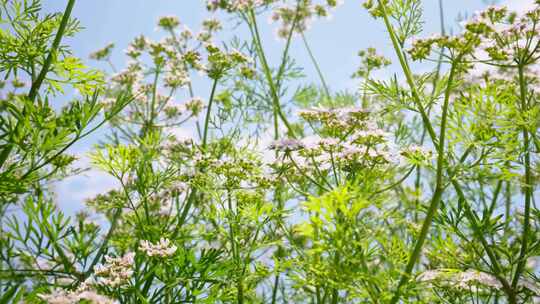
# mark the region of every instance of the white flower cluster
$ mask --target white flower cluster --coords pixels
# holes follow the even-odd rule
[[[177,118],[184,114],[189,117],[193,116],[197,116],[205,106],[204,100],[199,97],[194,97],[180,103],[165,101],[164,104],[166,104],[162,111],[168,119]]]
[[[364,109],[355,107],[348,107],[344,108],[328,109],[318,108],[299,111],[299,115],[311,125],[320,125],[321,134],[333,134],[325,137],[311,136],[300,139],[283,139],[275,141],[268,148],[285,153],[290,159],[283,158],[285,162],[292,161],[296,167],[310,167],[310,163],[320,169],[330,169],[333,165],[346,170],[362,167],[370,167],[397,162],[396,157],[392,151],[389,139],[390,134],[377,126],[369,117],[370,112]]]
[[[474,285],[479,284],[489,287],[500,289],[502,286],[498,279],[493,275],[483,272],[475,270],[468,270],[464,272],[444,269],[438,269],[436,270],[429,270],[424,272],[417,277],[417,280],[421,282],[433,282],[437,281],[457,288],[463,288],[468,289]]]
[[[499,66],[504,64],[513,65],[518,62],[528,66],[538,60],[534,55],[540,42],[540,29],[537,25],[540,21],[540,5],[538,1],[532,9],[522,14],[510,11],[505,7],[490,6],[486,9],[475,13],[471,19],[462,23],[463,33],[454,36],[436,35],[426,39],[420,39],[413,41],[412,48],[408,51],[414,60],[422,60],[428,58],[434,46],[438,48],[446,48],[461,56],[471,57],[475,61],[497,62]]]
[[[540,5],[537,5],[530,10],[520,14],[509,11],[507,7],[501,6],[489,6],[484,10],[475,12],[472,18],[461,23],[464,30],[476,34],[480,34],[481,40],[481,47],[490,58],[497,61],[512,61],[526,53],[535,52],[535,49],[539,42],[540,28],[536,25],[540,19]]]
[[[331,11],[335,9],[344,2],[341,0],[332,0],[318,1],[310,0],[308,1],[292,1],[288,2],[286,1],[281,5],[274,8],[269,20],[272,23],[279,23],[279,28],[277,28],[277,34],[278,38],[287,39],[294,24],[294,32],[301,33],[309,29],[314,19],[321,18],[331,19]]]
[[[493,275],[476,270],[458,271],[446,269],[437,269],[433,270],[428,270],[420,274],[417,278],[418,281],[423,282],[438,282],[444,285],[462,289],[467,289],[476,288],[480,285],[496,289],[501,289],[502,285],[498,279]],[[534,293],[540,296],[540,286],[536,283],[527,279],[520,279],[518,283],[519,287],[525,288]]]
[[[175,16],[163,16],[158,19],[158,28],[166,30],[167,34],[162,40],[154,41],[142,35],[135,38],[129,45],[125,52],[129,59],[125,68],[109,78],[109,86],[113,91],[117,88],[128,91],[134,100],[122,110],[122,116],[126,117],[129,122],[138,126],[145,125],[146,115],[153,115],[152,121],[161,126],[176,126],[184,123],[201,112],[206,107],[203,99],[195,97],[182,103],[176,103],[173,98],[179,90],[187,89],[191,90],[192,73],[196,72],[213,77],[218,78],[237,69],[245,78],[252,74],[251,61],[239,51],[229,51],[212,45],[213,35],[222,28],[221,23],[216,19],[210,19],[204,20],[199,32],[195,34],[188,28]],[[99,51],[101,60],[106,60],[112,45]],[[107,111],[114,105],[114,100],[104,100],[103,105]],[[155,108],[151,111],[141,111],[148,108],[150,103]],[[237,1],[239,5],[245,5],[246,1]]]
[[[82,291],[78,291],[72,292],[58,289],[49,294],[38,294],[38,297],[44,301],[49,304],[69,304],[80,303],[80,301],[85,301],[85,303],[98,304],[114,304],[118,302],[99,294],[94,291],[90,290]]]
[[[167,257],[171,256],[176,252],[177,248],[175,245],[171,244],[171,240],[162,237],[158,243],[154,244],[146,240],[141,241],[139,247],[140,250],[150,257],[156,256],[163,257]]]
[[[287,139],[278,140],[274,141],[270,144],[268,148],[272,150],[276,150],[282,152],[287,152],[299,150],[305,147],[305,144],[300,140],[287,138]]]
[[[93,283],[93,279],[89,277],[86,281],[82,282],[78,288],[73,291],[69,291],[62,289],[57,289],[53,290],[51,294],[38,294],[38,297],[44,301],[50,304],[71,304],[78,303],[81,301],[85,301],[85,303],[98,304],[117,304],[118,302],[111,299],[105,296],[99,294],[89,286]]]
[[[127,283],[131,277],[133,273],[132,267],[134,263],[134,258],[135,254],[132,252],[127,252],[124,256],[120,257],[116,257],[106,256],[106,264],[102,265],[98,265],[94,268],[94,272],[96,276],[100,277],[99,283],[108,286],[113,287],[117,287],[123,285]]]
[[[359,107],[346,107],[329,109],[318,107],[310,109],[299,110],[298,115],[305,120],[309,122],[320,122],[329,125],[329,126],[342,127],[346,128],[357,124],[363,124],[371,113],[369,110]]]

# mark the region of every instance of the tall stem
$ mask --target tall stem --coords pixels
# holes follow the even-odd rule
[[[413,76],[411,72],[407,61],[395,34],[393,27],[390,22],[388,16],[385,5],[381,0],[377,0],[382,9],[384,22],[387,30],[391,39],[394,49],[398,58],[403,71],[412,94],[413,100],[421,116],[424,125],[429,135],[432,140],[434,146],[437,148],[438,145],[437,140],[437,136],[424,107],[420,98]]]
[[[436,89],[440,76],[441,69],[443,58],[444,52],[444,48],[442,48],[439,56],[437,62],[435,76],[432,83],[432,87],[431,96],[432,100],[435,99]],[[415,223],[418,219],[418,206],[420,203],[419,197],[421,182],[421,168],[422,167],[418,166],[416,175],[415,184],[415,192],[417,196],[415,200],[414,217]],[[439,0],[439,15],[441,34],[445,36],[446,29],[445,31],[444,11],[443,7],[442,0]],[[426,130],[423,126],[420,142],[420,145],[423,145],[426,135]]]
[[[411,274],[414,267],[420,256],[422,248],[432,223],[434,216],[435,216],[445,188],[443,178],[443,172],[445,164],[445,148],[446,127],[449,103],[449,99],[454,77],[456,72],[456,63],[452,63],[446,88],[442,110],[442,115],[439,136],[439,144],[437,148],[438,157],[437,157],[436,180],[436,187],[419,235],[414,248],[410,256],[404,272],[402,275],[398,284],[396,292],[391,302],[393,304],[398,303],[400,296],[400,290],[403,284],[407,282]]]
[[[530,210],[533,191],[529,146],[530,144],[529,139],[529,135],[526,124],[522,129],[524,145],[525,171],[525,180],[524,191],[525,198],[523,231],[522,231],[520,252],[517,266],[512,283],[513,288],[516,288],[524,268],[526,262],[525,260],[527,253],[530,230]],[[522,113],[526,113],[528,107],[526,98],[527,90],[524,75],[524,68],[523,64],[519,64],[518,69],[520,93],[521,109]]]
[[[209,124],[212,106],[214,97],[218,82],[218,79],[215,79],[212,86],[205,118],[204,131],[203,129],[202,147],[203,151],[206,150],[207,145]],[[176,235],[180,228],[185,222],[187,218],[189,212],[197,195],[197,189],[193,187],[192,190],[187,199],[186,205],[185,205],[179,218],[176,226],[172,235]]]
[[[211,110],[215,93],[216,87],[217,87],[218,79],[215,79],[213,83],[210,96],[206,114],[204,127],[203,131],[202,148],[205,149],[207,145],[208,134],[209,124],[211,114]]]
[[[37,95],[37,93],[43,82],[45,77],[48,72],[54,58],[56,57],[58,49],[68,23],[73,7],[75,3],[75,0],[69,0],[67,6],[65,10],[57,33],[54,40],[50,51],[38,76],[32,84],[28,97],[30,100],[34,101]]]
[[[289,51],[293,36],[296,26],[298,19],[299,3],[298,1],[295,17],[292,24],[288,34],[285,47],[283,51],[281,63],[277,74],[276,81],[276,90],[279,92],[281,89],[282,82],[282,78],[284,74],[287,62],[288,56]],[[274,106],[273,107],[274,133],[274,139],[277,140],[279,139],[279,120],[278,107]],[[276,158],[278,152],[276,150]]]
[[[273,106],[277,114],[282,121],[286,127],[288,131],[290,136],[294,137],[294,131],[291,126],[284,114],[283,114],[279,100],[278,92],[271,73],[261,41],[257,23],[255,14],[251,8],[248,12],[248,18],[250,26],[250,30],[252,34],[255,44],[257,53],[262,65],[264,74],[270,88],[270,91],[273,102]]]
[[[445,94],[444,104],[443,104],[440,134],[438,138],[423,105],[417,90],[415,82],[407,62],[388,17],[384,3],[379,0],[378,2],[382,9],[383,17],[385,25],[389,33],[394,48],[407,81],[412,93],[413,100],[421,115],[424,126],[428,133],[438,153],[436,181],[436,188],[434,193],[419,235],[404,272],[401,277],[395,294],[391,301],[394,304],[399,301],[401,286],[406,283],[420,255],[423,245],[436,212],[444,190],[443,179],[444,153],[444,142],[449,99],[452,84],[455,71],[455,64],[452,65]]]
[[[279,273],[278,273],[275,275],[274,282],[272,290],[272,297],[271,304],[275,304],[277,299],[277,292],[279,284]]]
[[[156,66],[156,69],[152,86],[153,88],[150,112],[150,120],[149,127],[152,128],[154,127],[154,121],[156,114],[156,104],[158,95],[157,93],[159,76],[160,72],[160,67]]]
[[[310,48],[304,33],[305,32],[301,32],[301,36],[305,47],[315,68],[320,79],[326,94],[329,99],[330,97],[330,93],[329,88],[326,82],[322,72],[318,63],[312,52],[311,48]]]

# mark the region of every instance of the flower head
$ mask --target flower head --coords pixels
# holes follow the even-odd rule
[[[287,152],[299,150],[304,148],[306,146],[305,145],[302,141],[294,139],[280,139],[282,140],[277,140],[273,142],[270,144],[269,149],[278,151],[283,152]]]
[[[132,267],[134,263],[134,258],[135,254],[132,252],[127,252],[124,256],[120,257],[116,257],[108,256],[105,257],[106,263],[102,265],[98,265],[94,267],[94,271],[95,275],[100,277],[100,283],[107,286],[113,287],[117,287],[123,285],[127,283],[131,277],[133,273]]]
[[[167,257],[171,256],[176,252],[177,248],[175,245],[171,244],[170,240],[165,238],[161,238],[160,241],[154,244],[146,240],[141,241],[139,247],[140,250],[150,257],[156,256],[163,257]]]

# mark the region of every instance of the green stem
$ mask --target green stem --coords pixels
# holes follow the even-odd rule
[[[362,108],[367,109],[369,105],[368,106],[367,94],[367,90],[368,82],[370,77],[371,71],[369,68],[366,73],[362,87],[363,87],[362,100]]]
[[[500,192],[502,188],[503,181],[502,179],[498,181],[491,200],[491,203],[488,210],[488,214],[485,216],[484,221],[487,222],[488,222],[496,208],[497,202]]]
[[[283,49],[282,60],[277,74],[276,81],[276,86],[278,92],[281,88],[282,78],[284,74],[287,61],[288,55],[294,32],[298,20],[299,14],[298,15],[299,9],[300,1],[299,1],[296,8],[296,14],[288,34],[286,44],[284,50]]]
[[[208,138],[208,133],[209,125],[211,110],[218,82],[218,79],[215,79],[212,86],[211,93],[209,98],[209,102],[206,114],[202,142],[202,149],[206,150]],[[176,235],[180,228],[185,222],[192,205],[197,195],[197,189],[194,187],[192,187],[192,190],[187,199],[187,201],[178,220],[178,224],[176,226],[172,235]]]
[[[516,288],[525,265],[530,231],[530,216],[531,202],[533,191],[529,144],[530,146],[529,137],[529,133],[525,124],[522,129],[524,145],[525,169],[525,178],[524,193],[525,197],[523,229],[521,239],[521,245],[518,262],[514,277],[512,283],[513,288]],[[524,67],[521,63],[518,67],[518,70],[520,91],[521,109],[522,113],[526,113],[528,109],[526,97],[527,90],[524,75]]]
[[[322,72],[318,63],[314,56],[305,36],[304,32],[301,32],[301,36],[305,47],[309,55],[312,62],[315,67],[322,84],[326,94],[329,99],[331,97],[329,89]]]
[[[448,116],[449,99],[454,77],[456,72],[456,63],[452,63],[446,88],[442,110],[442,114],[439,138],[439,144],[437,148],[438,155],[436,173],[436,187],[419,235],[414,248],[405,269],[405,271],[401,276],[396,292],[391,302],[393,304],[398,303],[400,296],[400,289],[408,280],[416,263],[420,256],[423,245],[426,239],[433,220],[435,216],[445,188],[443,179],[444,161],[446,156],[444,148],[445,144],[447,116]]]
[[[204,127],[203,131],[202,148],[206,149],[208,137],[209,121],[210,121],[211,111],[212,106],[216,88],[217,87],[218,79],[215,79],[213,83],[210,96],[206,114]]]
[[[218,79],[215,79],[212,86],[210,97],[205,119],[202,142],[202,149],[206,150],[207,145],[209,124],[211,111],[212,106],[215,93],[217,87]],[[178,220],[178,223],[175,228],[173,235],[177,235],[176,234],[185,221],[197,194],[197,189],[193,187],[192,190],[187,199],[187,201]]]
[[[505,192],[505,221],[504,228],[505,234],[508,232],[508,228],[510,221],[511,197],[512,198],[511,184],[508,180],[506,183]]]
[[[338,302],[338,290],[334,288],[333,290],[332,288],[332,294],[331,303],[333,304],[337,304]]]
[[[377,0],[382,9],[384,22],[392,42],[395,51],[411,91],[413,99],[421,115],[422,120],[429,135],[432,140],[435,147],[437,148],[437,136],[423,105],[422,104],[414,79],[404,54],[398,41],[396,35],[390,22],[387,14],[385,6],[381,0]]]
[[[242,304],[244,303],[244,299],[243,284],[242,280],[239,280],[237,283],[238,287],[237,302],[238,304]]]
[[[159,77],[160,71],[160,67],[156,67],[153,83],[153,90],[151,103],[150,107],[150,118],[149,127],[153,129],[154,124],[154,120],[156,115],[156,109],[155,109],[157,98],[157,90]]]
[[[420,167],[418,166],[414,166],[409,169],[405,175],[395,182],[388,186],[383,188],[376,191],[371,195],[369,197],[370,199],[374,197],[374,196],[392,189],[399,185],[400,185],[409,177],[416,167]]]
[[[63,15],[59,28],[52,45],[51,49],[41,70],[36,79],[32,84],[28,97],[30,100],[34,101],[37,95],[37,93],[43,82],[45,77],[48,72],[53,60],[56,56],[56,54],[68,23],[72,10],[76,0],[69,0],[66,8]]]
[[[255,15],[251,8],[248,12],[250,29],[255,43],[257,53],[259,58],[260,58],[263,69],[263,72],[270,88],[271,96],[273,100],[273,105],[276,112],[279,117],[285,125],[287,129],[290,136],[294,138],[294,131],[292,127],[283,113],[279,100],[278,92],[275,84],[273,80],[271,71],[267,62],[265,54],[262,45],[258,28]]]
[[[279,284],[279,274],[276,274],[274,280],[274,282],[272,292],[272,297],[271,304],[275,304],[277,299],[277,292]]]
[[[295,17],[290,30],[288,34],[286,44],[282,56],[282,60],[277,74],[276,81],[276,91],[280,91],[281,88],[282,78],[284,74],[288,56],[293,34],[295,29],[298,18],[298,13],[299,9],[297,6]],[[278,107],[274,106],[273,107],[274,133],[274,140],[279,140],[279,120]],[[277,157],[277,150],[276,155]]]
[[[415,192],[417,196],[415,200],[414,217],[415,223],[418,219],[418,206],[420,203],[419,197],[421,182],[421,167],[418,165],[417,169],[415,181]],[[435,76],[432,83],[431,100],[435,99],[436,88],[440,78],[440,73],[443,59],[444,51],[443,47],[437,61]],[[439,18],[440,22],[441,34],[444,35],[446,31],[445,29],[444,14],[444,8],[443,10],[442,0],[439,0]],[[422,128],[422,133],[420,141],[420,145],[424,144],[426,133],[426,128]],[[427,114],[429,115],[429,110]]]
[[[182,207],[182,212],[179,218],[176,226],[173,233],[172,234],[173,236],[177,236],[176,235],[185,222],[190,209],[192,205],[197,194],[196,188],[193,187],[193,188],[187,200],[186,204],[183,209]]]

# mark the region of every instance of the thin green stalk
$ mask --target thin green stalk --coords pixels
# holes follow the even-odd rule
[[[278,91],[281,85],[281,78],[284,72],[287,57],[294,28],[295,22],[294,22],[289,33],[285,48],[283,54],[282,58],[282,62],[278,71],[277,80],[276,78],[277,83]],[[275,140],[279,139],[279,119],[278,110],[274,105],[273,109],[274,131],[274,138]],[[276,150],[276,154],[277,156],[277,152]]]
[[[173,233],[171,234],[175,237],[178,231],[183,225],[186,220],[187,216],[192,205],[197,194],[196,188],[193,188],[187,200],[186,204],[183,209],[182,207],[182,212],[178,220],[177,224]]]
[[[439,144],[437,148],[438,158],[437,156],[436,183],[435,191],[434,193],[420,232],[415,245],[404,272],[401,276],[396,292],[391,302],[393,304],[398,303],[400,296],[400,288],[408,281],[414,267],[420,256],[422,248],[436,213],[444,191],[443,173],[445,162],[445,148],[446,126],[448,113],[450,92],[451,92],[453,81],[456,71],[456,63],[452,63],[450,71],[442,109],[442,114],[439,138]],[[457,61],[459,62],[459,57]]]
[[[278,92],[274,83],[271,71],[267,62],[265,54],[262,45],[255,15],[252,8],[248,12],[250,29],[255,43],[257,53],[259,58],[260,58],[263,69],[263,72],[267,80],[270,90],[271,96],[273,100],[273,105],[277,114],[282,121],[285,125],[291,137],[294,137],[294,131],[292,127],[283,113],[281,107],[279,100]]]
[[[533,191],[529,144],[530,146],[529,137],[529,133],[526,126],[523,126],[522,129],[524,145],[525,161],[524,168],[525,166],[525,178],[524,193],[525,197],[523,229],[521,239],[521,246],[517,265],[514,277],[513,276],[512,287],[516,288],[525,265],[530,232],[530,216],[531,202]],[[518,71],[520,92],[521,110],[524,114],[528,109],[526,97],[527,89],[524,74],[524,67],[521,63],[518,67]]]
[[[338,302],[338,290],[334,288],[332,291],[332,295],[331,302],[333,304],[337,304]]]
[[[488,214],[485,218],[484,220],[487,221],[489,220],[493,213],[496,207],[498,198],[501,190],[502,188],[503,181],[502,179],[498,181],[494,192],[492,197],[490,206],[488,210]]]
[[[511,200],[512,196],[511,185],[510,181],[506,181],[505,194],[505,221],[504,228],[505,234],[507,233],[509,224],[510,222],[510,218]]]
[[[153,89],[152,98],[150,106],[150,118],[149,127],[153,128],[154,126],[154,121],[156,114],[156,109],[155,109],[157,98],[157,92],[160,69],[159,67],[156,67],[153,83]]]
[[[236,224],[237,217],[237,213],[233,211],[233,207],[232,202],[231,195],[229,190],[227,190],[227,203],[229,211],[232,214],[227,216],[229,223],[228,227],[229,236],[231,244],[231,248],[236,267],[240,267],[241,261],[238,245],[235,240],[236,240],[234,229],[237,223]],[[238,278],[236,279],[237,291],[237,304],[244,304],[243,276],[243,272],[239,271]]]
[[[210,116],[216,89],[218,83],[218,79],[215,79],[213,83],[212,87],[205,119],[202,142],[202,150],[206,150],[207,145]],[[197,194],[196,188],[193,188],[187,200],[186,204],[182,210],[182,213],[179,218],[177,226],[175,228],[173,235],[177,233],[179,228],[183,225],[185,221]]]
[[[309,180],[316,185],[322,190],[325,191],[330,191],[330,189],[325,187],[324,185],[316,181],[316,180],[305,173],[294,160],[292,156],[288,154],[287,155],[289,158],[294,167],[298,170],[300,174]]]
[[[437,142],[437,136],[426,112],[423,106],[419,95],[410,69],[388,17],[385,6],[380,0],[378,2],[382,9],[382,14],[385,25],[389,33],[395,51],[412,93],[413,99],[421,115],[424,126],[428,133],[438,153],[437,168],[436,189],[434,193],[418,238],[405,270],[401,277],[395,294],[391,302],[393,304],[398,303],[400,296],[400,288],[408,279],[420,255],[423,244],[426,238],[433,219],[435,215],[444,190],[443,180],[444,152],[444,143],[449,97],[455,71],[455,64],[452,65],[448,81],[442,113],[443,113],[440,131],[439,142]]]
[[[293,21],[287,37],[285,48],[284,48],[282,56],[282,60],[277,74],[276,81],[276,85],[277,91],[280,91],[282,78],[285,71],[288,55],[294,32],[294,31],[296,27],[299,15],[298,13],[299,11],[300,0],[297,4],[295,17]]]
[[[63,15],[59,28],[52,45],[51,49],[41,70],[36,79],[32,84],[28,97],[30,100],[34,101],[45,77],[48,72],[54,58],[56,57],[58,49],[68,23],[73,7],[75,3],[75,0],[69,0],[66,8]]]
[[[301,32],[301,34],[302,40],[306,49],[315,68],[317,72],[322,84],[326,94],[329,99],[331,97],[329,89],[319,65],[315,57],[314,56],[305,36],[304,32]]]
[[[286,44],[282,56],[282,60],[277,74],[276,81],[276,91],[280,91],[281,87],[282,79],[287,61],[290,45],[292,41],[292,37],[297,23],[298,17],[298,12],[299,10],[297,5],[295,17],[291,26],[291,28],[288,34]],[[274,106],[273,107],[274,133],[274,138],[275,140],[279,139],[279,120],[278,107]],[[277,156],[277,150],[276,153]]]
[[[206,149],[207,144],[208,136],[209,123],[211,114],[211,110],[216,89],[218,81],[218,79],[215,79],[213,83],[210,96],[206,114],[204,127],[203,131],[202,148]]]
[[[274,282],[272,290],[272,297],[271,304],[275,304],[277,299],[277,292],[279,284],[279,274],[276,274],[274,280]]]
[[[422,120],[428,133],[436,149],[438,145],[437,140],[437,136],[423,105],[422,104],[414,79],[404,54],[398,41],[396,35],[388,17],[385,6],[381,0],[377,0],[382,9],[384,22],[392,42],[395,51],[411,91],[413,99],[421,115]]]
[[[420,204],[421,174],[421,166],[417,166],[417,167],[414,185],[415,193],[416,199],[415,197],[414,206],[414,211],[413,217],[415,222],[419,221],[418,220],[418,207]],[[425,135],[425,129],[424,127],[421,139],[420,144],[423,144],[424,139]]]
[[[443,7],[442,0],[439,0],[439,17],[441,32],[442,35],[445,35],[446,33],[444,19],[444,11]]]
[[[367,91],[367,87],[371,71],[369,68],[366,73],[362,87],[363,87],[362,100],[362,108],[366,109],[368,108]]]
[[[281,63],[277,73],[276,82],[276,90],[279,92],[281,89],[282,82],[282,78],[285,72],[285,68],[287,63],[288,55],[294,31],[295,30],[299,15],[299,7],[300,3],[298,0],[297,4],[295,16],[288,34],[286,43],[285,47],[283,51]],[[273,110],[274,132],[274,139],[277,140],[279,139],[279,118],[278,107],[276,107],[274,102]],[[276,272],[272,292],[272,298],[271,303],[275,304],[277,299],[277,293],[279,286],[279,280],[280,274]],[[282,185],[278,185],[275,192],[274,196],[277,202],[277,205],[280,210],[283,208]],[[275,156],[277,160],[278,157],[278,151],[275,151]],[[280,214],[278,221],[282,221],[282,218]]]
[[[237,282],[238,286],[237,303],[239,304],[243,304],[244,302],[243,282],[240,280]]]
[[[431,96],[432,100],[435,97],[436,89],[438,82],[440,78],[440,73],[442,65],[444,54],[445,47],[442,47],[439,56],[437,60],[437,63],[435,75],[432,85],[432,89]],[[441,33],[444,36],[446,32],[444,22],[444,12],[442,2],[442,0],[439,0],[439,14]]]

